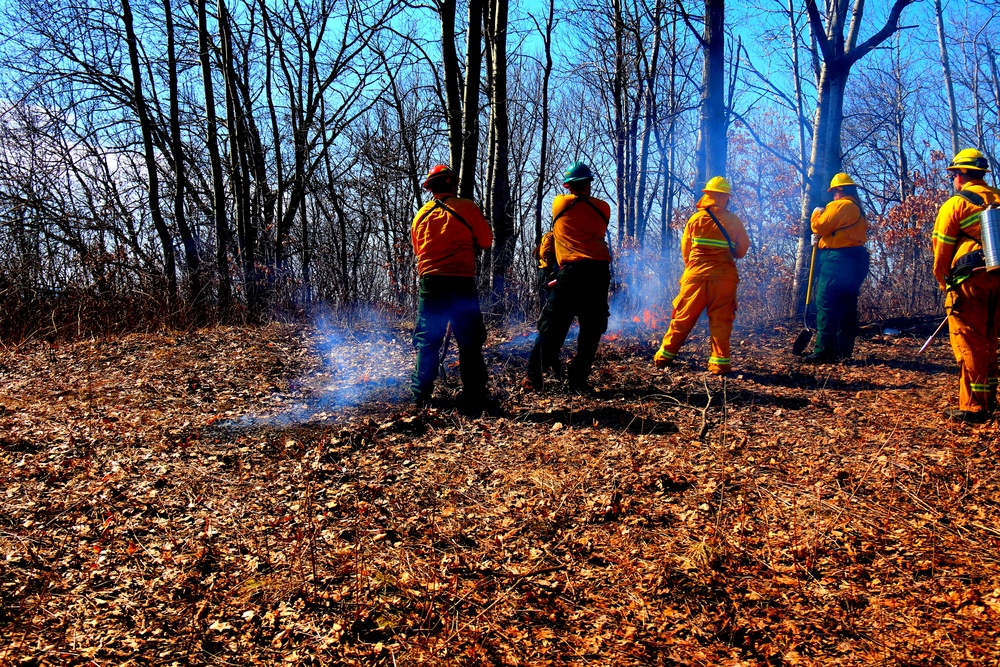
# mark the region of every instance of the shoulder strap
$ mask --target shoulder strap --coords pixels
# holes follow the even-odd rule
[[[563,209],[553,218],[553,224],[561,217],[580,201],[580,197],[576,195],[576,198],[571,202]]]
[[[439,208],[454,217],[470,230],[471,233],[473,231],[471,225],[458,212],[444,204],[442,200],[438,199],[433,200],[433,206],[416,221],[414,225],[415,227],[420,225],[435,208]]]
[[[987,204],[984,198],[976,192],[963,190],[957,190],[955,195],[965,200],[974,206],[982,208],[986,208]],[[960,226],[959,229],[959,236],[964,236],[970,239],[977,244],[981,244],[981,239],[976,238],[967,232]]]
[[[609,224],[609,219],[590,199],[589,197],[583,199],[583,201],[591,207],[599,215],[606,225]]]
[[[986,207],[986,202],[984,198],[977,193],[972,191],[958,190],[955,195],[964,199],[975,206],[982,207]]]
[[[731,253],[735,257],[736,249],[727,232],[713,212],[709,208],[704,209],[711,218],[723,235],[729,247]]]

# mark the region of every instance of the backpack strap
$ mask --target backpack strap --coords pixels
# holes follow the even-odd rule
[[[553,226],[556,221],[570,210],[574,206],[582,199],[577,195],[575,199],[571,202],[553,218]]]
[[[420,218],[416,222],[415,226],[419,226],[424,220],[435,208],[439,208],[454,217],[472,232],[473,232],[471,225],[456,211],[452,208],[446,205],[442,199],[433,199],[433,206]]]
[[[984,209],[988,206],[984,198],[976,192],[962,190],[958,190],[954,195],[965,200],[974,206]],[[974,237],[964,230],[968,223],[971,223],[972,218],[978,216],[981,211],[977,212],[963,219],[959,224],[959,235],[967,237],[976,243],[981,244],[981,240]]]
[[[735,257],[736,249],[727,232],[713,212],[709,208],[704,209],[711,218],[723,235],[728,245],[731,254]]]

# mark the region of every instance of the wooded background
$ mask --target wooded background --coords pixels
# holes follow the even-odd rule
[[[460,172],[461,194],[479,201],[497,236],[481,272],[484,307],[495,319],[532,317],[537,308],[532,253],[567,163],[582,158],[597,171],[596,194],[612,202],[610,233],[623,312],[668,308],[681,267],[676,241],[706,178],[724,173],[735,186],[732,207],[746,222],[754,247],[741,264],[740,319],[757,324],[801,312],[808,266],[808,211],[826,201],[829,177],[844,169],[860,183],[870,220],[871,275],[862,297],[867,317],[905,316],[935,310],[940,298],[930,270],[930,232],[936,210],[951,188],[943,167],[958,148],[978,146],[996,169],[1000,95],[994,2],[760,0],[726,5],[720,0],[572,0],[566,3],[458,0],[252,0],[131,3],[127,0],[7,0],[0,11],[0,58],[5,96],[0,112],[0,337],[14,339],[226,321],[253,321],[308,312],[318,304],[348,309],[373,307],[407,316],[414,306],[415,274],[408,226],[425,196],[418,185],[429,167],[442,161]]]

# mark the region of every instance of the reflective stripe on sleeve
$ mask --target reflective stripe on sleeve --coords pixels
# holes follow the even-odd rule
[[[724,240],[716,239],[705,237],[692,237],[692,243],[695,245],[701,245],[714,247],[729,248],[729,244]]]
[[[979,222],[979,211],[967,217],[960,221],[959,225],[961,229],[965,229]]]
[[[938,231],[934,231],[932,235],[932,240],[948,245],[953,245],[957,242],[957,238],[948,236]]]

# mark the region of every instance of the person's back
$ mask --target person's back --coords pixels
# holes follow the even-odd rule
[[[560,366],[559,354],[574,318],[578,318],[580,325],[576,355],[570,363],[567,379],[571,388],[589,389],[588,381],[602,334],[606,331],[609,314],[607,299],[610,283],[610,253],[605,240],[611,207],[605,202],[589,196],[594,175],[583,162],[575,162],[566,170],[563,185],[570,193],[558,195],[553,203],[553,237],[559,268],[555,282],[539,317],[538,332],[529,360],[527,376],[521,385],[527,389],[540,389],[543,382],[543,369],[553,369],[558,375]]]
[[[678,294],[673,303],[673,311],[669,327],[654,357],[654,365],[663,369],[674,362],[680,349],[702,312],[708,312],[712,352],[707,362],[710,373],[725,374],[730,371],[729,343],[737,306],[736,297],[738,278],[735,259],[744,257],[751,243],[740,218],[727,210],[731,189],[729,182],[724,177],[712,177],[702,190],[703,195],[696,204],[698,210],[687,222],[681,242],[681,250],[685,265]]]
[[[459,367],[463,388],[460,407],[471,415],[493,406],[487,390],[487,374],[482,352],[486,331],[479,306],[475,274],[475,255],[477,250],[488,248],[492,242],[492,231],[475,203],[455,196],[456,176],[447,166],[437,165],[430,172],[422,187],[431,191],[433,198],[418,211],[411,227],[411,238],[418,268],[419,282],[418,314],[413,339],[416,350],[416,361],[411,380],[411,392],[417,406],[429,405],[438,369],[440,350],[450,322],[459,350]]]

